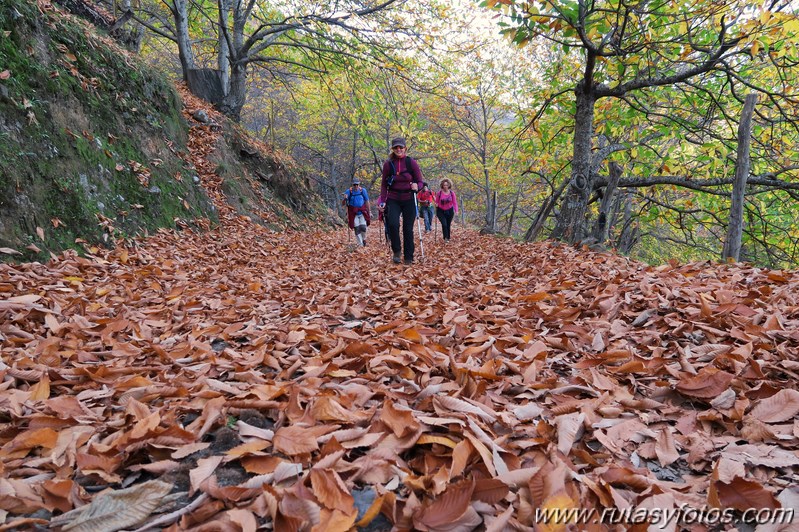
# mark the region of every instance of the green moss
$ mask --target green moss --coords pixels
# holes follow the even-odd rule
[[[35,3],[24,0],[0,0],[0,70],[8,69],[12,75],[0,82],[0,246],[23,250],[32,243],[43,250],[39,255],[27,249],[21,260],[46,259],[49,252],[82,247],[75,240],[103,244],[111,230],[115,236],[131,236],[175,225],[175,219],[206,218],[217,224],[215,209],[178,154],[187,152],[188,133],[177,92],[164,75],[147,68],[108,40],[93,37],[90,26],[74,17],[65,17],[55,12],[40,12]],[[223,189],[230,203],[240,212],[258,220],[252,211],[271,210],[286,222],[299,223],[298,216],[321,220],[327,212],[301,172],[267,156],[239,157],[247,141],[239,130],[226,127],[224,133],[229,150],[218,150],[217,173],[224,178]],[[44,228],[45,242],[40,241],[38,228]],[[148,171],[148,177],[136,170],[137,164]]]
[[[48,258],[47,252],[74,247],[76,238],[101,244],[108,229],[99,226],[98,216],[104,216],[120,234],[133,235],[163,227],[173,227],[175,218],[215,218],[207,197],[183,172],[184,162],[175,153],[186,150],[187,131],[175,89],[161,74],[143,67],[136,59],[90,35],[90,27],[80,20],[55,13],[41,13],[34,3],[21,0],[0,0],[0,58],[0,69],[9,69],[10,77],[0,81],[0,235],[0,245],[26,251],[23,260]],[[149,183],[144,187],[131,167],[131,160],[149,169]],[[33,243],[44,251],[40,255],[24,248]],[[37,236],[37,228],[44,228],[45,242]]]

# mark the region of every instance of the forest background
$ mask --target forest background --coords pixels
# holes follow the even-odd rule
[[[392,136],[404,136],[434,191],[442,177],[452,178],[462,204],[459,222],[528,240],[553,236],[571,242],[604,245],[649,263],[731,258],[771,267],[795,267],[798,261],[799,123],[797,92],[799,18],[795,4],[776,1],[756,7],[747,2],[665,2],[485,0],[482,4],[420,0],[346,1],[176,0],[114,1],[105,5],[118,22],[115,27],[144,58],[187,82],[192,91],[208,100],[255,135],[308,167],[326,204],[333,209],[353,177],[362,178],[373,197],[378,193],[380,168]]]

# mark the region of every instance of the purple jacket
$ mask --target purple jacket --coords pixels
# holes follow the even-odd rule
[[[411,183],[417,183],[417,188],[421,189],[423,182],[422,174],[418,163],[410,157],[396,158],[392,154],[391,158],[385,161],[382,169],[381,190],[378,203],[383,204],[389,199],[398,200],[400,201],[413,199],[413,192],[411,189]],[[391,187],[387,187],[387,178],[393,174],[392,161],[397,174]]]

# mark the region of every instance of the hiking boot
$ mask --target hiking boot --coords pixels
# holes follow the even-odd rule
[[[401,258],[399,253],[394,253],[392,259],[395,264],[399,264],[401,262]]]
[[[404,259],[404,264],[407,265],[411,265],[413,263],[413,259]]]

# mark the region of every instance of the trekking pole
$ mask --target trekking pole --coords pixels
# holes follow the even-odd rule
[[[425,257],[424,251],[423,238],[421,228],[419,221],[419,212],[417,198],[417,192],[413,190],[414,203],[416,214],[416,218],[417,226],[419,234],[420,242],[420,248],[423,261]]]
[[[386,245],[389,252],[390,259],[393,253],[391,248],[391,244],[388,232],[389,231],[388,222],[388,205],[384,203],[382,220],[383,226],[383,232],[384,242]]]

